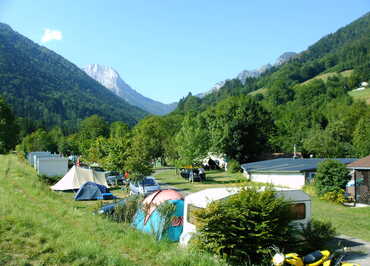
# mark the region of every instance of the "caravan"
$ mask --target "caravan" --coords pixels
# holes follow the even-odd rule
[[[180,243],[182,246],[186,246],[192,236],[196,231],[195,218],[193,214],[194,210],[201,208],[206,208],[208,204],[214,201],[224,199],[239,192],[241,188],[209,188],[186,196],[184,200],[184,214],[183,231],[180,238]],[[293,211],[295,216],[295,220],[294,223],[300,223],[306,225],[311,219],[311,200],[309,196],[301,190],[288,189],[284,188],[275,188],[278,197],[282,197],[291,202]]]

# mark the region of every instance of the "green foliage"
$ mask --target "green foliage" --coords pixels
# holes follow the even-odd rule
[[[182,167],[186,165],[192,165],[194,166],[200,164],[203,158],[207,155],[209,146],[209,134],[207,129],[205,120],[202,116],[198,116],[194,113],[189,113],[184,117],[181,128],[176,136],[175,141],[179,158],[177,162],[178,167]]]
[[[175,204],[168,201],[167,201],[157,206],[157,210],[161,218],[160,223],[161,224],[157,227],[161,229],[154,232],[156,232],[156,239],[158,240],[162,239],[162,236],[166,237],[166,234],[162,234],[167,231],[172,224],[173,217],[173,213],[174,213],[176,209],[176,205]]]
[[[18,138],[19,129],[16,123],[15,118],[9,106],[6,104],[4,99],[0,97],[0,154],[5,153],[6,153],[11,149],[15,148]]]
[[[324,200],[331,201],[338,204],[342,204],[346,201],[345,197],[345,193],[344,189],[339,189],[341,190],[327,192],[323,194],[320,198],[320,199]]]
[[[246,96],[239,97],[231,97],[218,103],[216,107],[208,109],[205,115],[208,126],[208,132],[210,136],[211,149],[217,153],[225,154],[230,158],[234,158],[240,162],[254,160],[261,152],[269,149],[267,144],[268,136],[273,132],[271,115],[253,98]]]
[[[212,202],[207,208],[196,211],[197,229],[199,233],[196,238],[194,244],[203,249],[219,255],[226,258],[231,262],[238,263],[249,260],[255,263],[260,263],[268,257],[272,245],[278,246],[282,248],[286,246],[291,230],[289,224],[292,220],[289,203],[280,198],[276,197],[274,191],[268,188],[262,192],[258,192],[257,188],[245,188],[239,193],[231,196],[224,200]]]
[[[326,248],[328,241],[332,240],[336,235],[336,230],[330,222],[317,220],[313,219],[306,225],[301,224],[300,228],[297,232],[300,239],[299,245],[301,246],[297,248],[302,249],[302,253],[311,252],[315,250],[320,250]]]
[[[28,130],[31,119],[35,126],[25,133],[29,133],[39,127],[50,128],[57,125],[65,129],[65,133],[70,134],[76,131],[79,121],[94,114],[98,114],[109,122],[122,120],[131,126],[148,113],[131,105],[105,88],[86,74],[78,67],[52,51],[35,43],[14,31],[8,26],[0,23],[0,37],[1,41],[0,52],[0,90],[2,95],[12,107],[16,115],[23,118],[22,123],[28,124],[23,127]]]
[[[239,162],[235,160],[230,160],[227,164],[227,171],[231,173],[236,173],[241,171],[241,167]]]
[[[364,157],[370,155],[370,114],[368,114],[368,115],[361,118],[358,122],[356,126],[355,130],[353,134],[353,143],[355,148],[356,154],[360,157]]]
[[[110,134],[110,138],[121,138],[125,137],[129,132],[129,128],[128,125],[123,122],[119,121],[115,121],[117,122],[113,122],[110,126],[110,131],[109,129]]]
[[[31,134],[23,138],[22,142],[19,149],[25,152],[41,151],[45,151],[56,152],[55,148],[57,143],[53,143],[53,140],[50,135],[46,131],[42,129],[37,130]]]
[[[345,165],[335,160],[325,160],[318,165],[317,172],[314,182],[318,195],[321,196],[325,195],[328,192],[339,192],[343,190],[350,179],[349,172]]]
[[[149,176],[153,171],[153,166],[152,166],[150,153],[147,151],[149,150],[142,146],[146,145],[145,141],[145,137],[141,135],[135,135],[131,140],[131,144],[129,148],[126,153],[127,159],[125,163],[125,168],[129,173],[129,177],[133,180],[138,181],[142,180],[145,176]]]
[[[108,216],[110,219],[116,222],[122,223],[131,224],[138,208],[141,208],[143,199],[144,198],[140,195],[132,195],[134,196],[127,197],[125,200],[124,204],[117,204],[114,208],[113,214]]]

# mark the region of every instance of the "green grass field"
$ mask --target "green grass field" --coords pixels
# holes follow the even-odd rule
[[[0,265],[178,265],[216,265],[220,263],[208,254],[200,254],[179,248],[176,244],[163,241],[156,242],[152,236],[139,232],[127,225],[113,222],[93,214],[92,210],[98,207],[99,202],[74,202],[72,193],[57,193],[50,190],[48,186],[39,180],[34,169],[25,162],[19,160],[13,155],[0,155]]]
[[[329,202],[321,200],[316,197],[312,197],[312,213],[313,217],[319,220],[329,221],[334,225],[337,230],[338,234],[343,234],[365,240],[370,241],[370,207],[356,208],[347,207]],[[182,190],[192,192],[198,191],[202,189],[213,187],[238,186],[246,183],[241,173],[231,174],[221,171],[212,171],[207,173],[207,177],[211,180],[204,183],[189,183],[181,177],[176,175],[175,170],[165,170],[156,175],[157,180]]]
[[[320,74],[302,83],[302,84],[306,84],[314,80],[320,79],[324,81],[325,81],[330,77],[337,75],[343,76],[344,77],[348,77],[352,74],[353,70],[347,70],[338,73],[336,72],[332,72],[328,73]]]
[[[366,88],[368,89],[357,91],[350,91],[349,94],[351,96],[356,100],[363,100],[367,102],[367,104],[370,104],[370,88]]]
[[[217,171],[215,170],[211,171],[207,171],[206,176],[207,180],[203,182],[198,182],[190,183],[186,180],[182,178],[178,173],[177,175],[175,169],[171,169],[169,170],[165,170],[158,173],[154,175],[158,181],[158,182],[162,184],[166,184],[171,187],[175,187],[180,190],[186,192],[195,192],[203,189],[216,187],[235,186],[239,186],[244,183],[245,183],[245,179],[241,173],[235,173],[231,174],[223,171]]]

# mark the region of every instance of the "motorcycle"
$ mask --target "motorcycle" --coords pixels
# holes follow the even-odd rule
[[[326,250],[320,251],[319,250],[308,254],[302,258],[296,253],[290,253],[286,254],[278,253],[275,254],[272,260],[273,265],[278,266],[288,265],[303,266],[317,266],[321,265],[326,266],[360,266],[359,264],[355,264],[346,262],[342,262],[344,255],[340,256],[338,259],[334,260],[334,256],[330,255],[330,251]]]
[[[316,266],[321,265],[330,258],[330,251],[326,250],[322,250],[324,251],[315,251],[311,253],[310,253],[302,258],[296,253],[290,253],[283,255],[285,254],[279,253],[275,254],[272,260],[274,266],[282,266],[285,264],[299,266]]]

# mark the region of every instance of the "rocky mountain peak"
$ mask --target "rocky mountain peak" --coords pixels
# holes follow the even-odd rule
[[[132,88],[122,79],[117,71],[111,67],[97,64],[88,64],[83,70],[91,77],[120,97],[124,99],[131,104],[137,106],[150,113],[159,115],[163,115],[170,112],[175,109],[177,103],[171,104],[164,104],[153,100],[149,98],[142,95]]]

